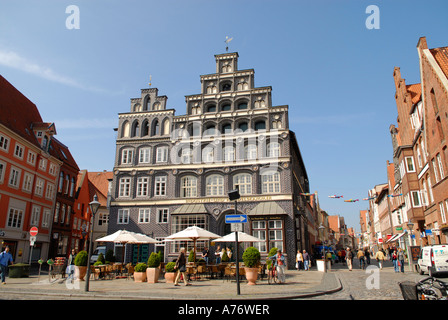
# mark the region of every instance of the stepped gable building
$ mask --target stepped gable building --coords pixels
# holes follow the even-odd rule
[[[119,114],[119,121],[110,209],[109,234],[121,229],[145,233],[155,238],[161,239],[195,224],[220,235],[231,233],[231,226],[225,222],[225,215],[234,213],[234,202],[229,200],[228,192],[237,188],[241,196],[237,204],[238,213],[248,215],[248,222],[243,224],[244,231],[266,241],[251,244],[259,249],[264,258],[272,247],[280,248],[287,255],[289,267],[294,266],[297,249],[311,249],[307,236],[309,232],[305,209],[308,199],[299,193],[309,193],[308,179],[295,134],[289,130],[288,105],[272,106],[271,87],[255,87],[253,69],[238,70],[238,52],[215,55],[217,72],[201,76],[201,93],[186,96],[186,115],[175,116],[175,109],[167,109],[167,97],[159,94],[156,88],[142,89],[140,98],[131,99],[130,112]],[[191,248],[192,243],[169,242],[164,246],[156,247],[155,250],[164,250],[166,260],[170,261],[176,257],[180,246]],[[144,261],[149,250],[140,245],[141,252],[126,247],[127,262],[137,255]],[[211,243],[198,241],[198,252]],[[116,254],[122,251],[116,246]]]

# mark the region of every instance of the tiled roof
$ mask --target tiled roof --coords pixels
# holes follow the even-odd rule
[[[16,133],[36,146],[41,147],[32,129],[33,123],[43,123],[42,119],[36,105],[27,98],[10,83],[5,78],[0,75],[0,123],[4,125]]]
[[[417,84],[406,85],[406,88],[409,93],[410,93],[412,101],[413,106],[414,105],[420,101],[421,101],[421,84],[419,83]]]
[[[102,172],[87,172],[89,182],[94,189],[90,191],[92,195],[96,193],[98,196],[98,201],[104,206],[106,206],[108,192],[109,182],[108,180],[113,178],[113,173],[109,171],[104,171]]]
[[[432,54],[442,70],[446,77],[448,78],[448,47],[442,47],[438,48],[430,49],[431,54]]]
[[[77,171],[79,171],[79,168],[75,160],[72,155],[67,146],[66,146],[54,137],[52,137],[51,140],[49,149],[49,153],[53,156],[62,161],[66,164],[70,166]]]

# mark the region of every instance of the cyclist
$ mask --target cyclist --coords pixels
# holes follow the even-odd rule
[[[285,274],[286,260],[280,249],[279,249],[275,255],[270,257],[269,258],[269,259],[274,261],[274,265],[276,268],[278,279],[279,283],[285,283]]]

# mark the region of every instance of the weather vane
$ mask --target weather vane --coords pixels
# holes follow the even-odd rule
[[[150,75],[149,80],[149,87],[151,87],[152,75]]]
[[[226,41],[225,39],[226,47],[226,52],[228,52],[228,44],[231,43],[229,42],[233,40],[233,37],[230,37],[230,39],[227,35],[226,37]]]

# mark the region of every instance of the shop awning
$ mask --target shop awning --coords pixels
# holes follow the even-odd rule
[[[203,204],[185,204],[173,211],[171,214],[198,214],[208,213],[208,212]]]
[[[251,216],[272,215],[286,215],[286,213],[277,203],[273,202],[261,202],[254,208],[250,211],[248,215]]]
[[[404,235],[405,235],[405,232],[397,234],[396,234],[393,236],[387,241],[385,242],[387,243],[397,241]]]

